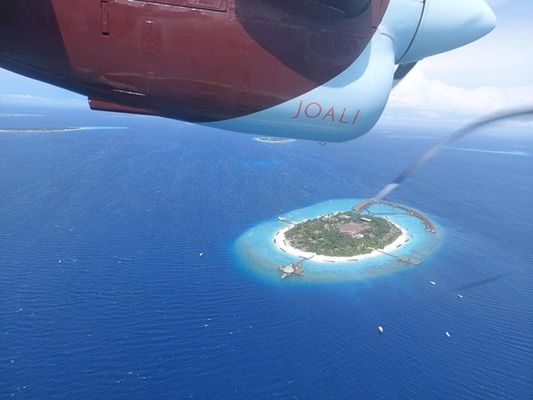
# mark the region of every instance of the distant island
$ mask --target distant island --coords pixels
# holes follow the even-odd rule
[[[275,143],[285,143],[292,142],[293,140],[289,138],[271,137],[259,137],[255,138],[255,140],[260,142]]]
[[[393,243],[402,235],[402,231],[398,226],[383,218],[363,214],[353,211],[347,211],[307,220],[294,225],[284,232],[284,238],[290,247],[308,253],[331,257],[354,257],[371,253],[376,249],[382,249]]]
[[[83,130],[83,127],[62,127],[60,128],[0,128],[0,133],[56,133],[69,132]]]
[[[52,128],[48,127],[34,128],[0,128],[0,134],[7,133],[65,133],[83,131],[110,130],[119,130],[128,129],[127,127],[115,126],[68,126],[66,127],[60,127]]]

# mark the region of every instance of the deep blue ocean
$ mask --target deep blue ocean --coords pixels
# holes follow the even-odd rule
[[[288,211],[335,198],[361,198],[372,195],[439,138],[421,128],[380,129],[349,143],[325,145],[297,141],[281,144],[259,143],[251,136],[223,132],[169,120],[85,111],[44,109],[6,109],[0,116],[0,128],[102,127],[63,133],[0,133],[0,399],[328,399],[533,399],[533,135],[513,135],[513,125],[501,126],[501,132],[479,133],[448,148],[389,198],[429,213],[443,229],[443,245],[422,266],[371,280],[295,285],[265,279],[240,265],[231,249],[236,239],[250,227]],[[384,325],[384,334],[377,333],[377,325]]]

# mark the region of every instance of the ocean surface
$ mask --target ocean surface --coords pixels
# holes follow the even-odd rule
[[[500,132],[474,135],[447,149],[394,193],[390,199],[419,209],[431,215],[445,232],[441,247],[419,267],[372,279],[293,285],[265,278],[240,264],[233,245],[246,230],[286,212],[330,200],[371,196],[439,138],[425,129],[379,129],[353,142],[323,146],[309,142],[263,143],[243,134],[232,134],[168,120],[87,111],[40,109],[2,109],[0,143],[0,399],[411,399],[533,399],[533,138],[514,134],[513,125],[503,125]]]

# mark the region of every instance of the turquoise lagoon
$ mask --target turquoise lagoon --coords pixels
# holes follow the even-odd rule
[[[331,262],[304,261],[304,277],[293,276],[283,281],[285,283],[361,280],[375,278],[392,273],[417,268],[423,268],[428,258],[439,248],[443,235],[442,228],[436,224],[437,232],[433,233],[427,232],[424,225],[419,219],[391,206],[382,204],[374,204],[367,209],[375,214],[384,217],[401,226],[410,236],[409,242],[391,252],[397,256],[404,255],[420,259],[423,263],[417,266],[403,263],[387,255],[380,255],[363,260],[331,263]],[[337,199],[321,202],[317,204],[285,213],[263,222],[249,229],[236,240],[233,247],[238,262],[241,266],[267,280],[280,280],[280,274],[277,269],[278,265],[290,263],[301,259],[281,251],[274,243],[273,239],[276,233],[287,225],[280,218],[294,222],[298,222],[320,216],[348,210],[362,199]]]

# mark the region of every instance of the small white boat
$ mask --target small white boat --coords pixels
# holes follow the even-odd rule
[[[382,335],[384,332],[384,328],[382,326],[378,326],[378,330]]]
[[[434,281],[430,281],[431,286],[432,285],[436,285],[437,283]]]
[[[448,337],[452,336],[451,335],[448,330],[447,332],[446,330],[445,335]]]
[[[463,299],[463,295],[459,294],[457,294],[457,296],[459,299]]]
[[[205,253],[201,252],[199,254],[200,257],[204,255],[203,254]]]

